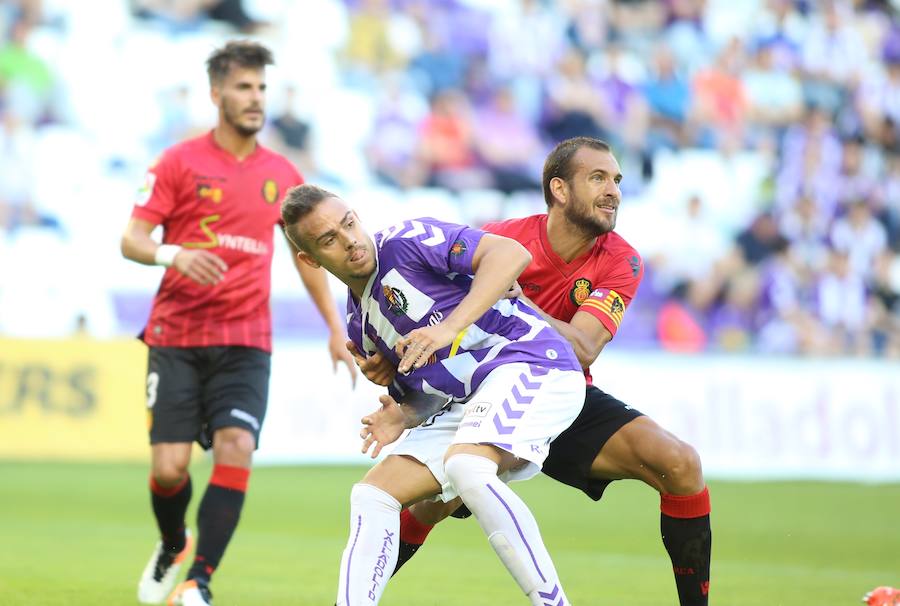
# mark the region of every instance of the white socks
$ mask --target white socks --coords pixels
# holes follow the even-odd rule
[[[356,606],[377,604],[396,565],[398,553],[401,504],[389,494],[371,485],[359,483],[353,486],[351,493],[350,535],[341,562],[337,601],[336,606]]]
[[[474,514],[496,553],[534,606],[571,606],[559,582],[558,576],[540,535],[535,519],[523,501],[497,477],[497,464],[484,457],[467,454],[455,454],[445,462],[445,472],[466,505]]]

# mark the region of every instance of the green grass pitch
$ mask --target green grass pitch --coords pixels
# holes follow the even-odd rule
[[[713,563],[711,603],[718,606],[837,606],[859,604],[861,594],[878,585],[900,585],[900,486],[803,482],[753,483],[715,481],[710,484],[713,506]],[[156,539],[146,486],[147,468],[142,465],[2,462],[0,474],[0,606],[134,605],[136,582]],[[333,605],[339,560],[348,530],[349,487],[365,473],[363,467],[257,467],[251,478],[251,487],[241,524],[213,583],[216,606]],[[513,486],[532,508],[571,600],[578,606],[623,605],[665,606],[677,604],[674,585],[658,530],[658,496],[638,482],[615,482],[599,504],[542,476]],[[450,519],[440,525],[420,552],[389,585],[382,603],[386,606],[492,606],[527,603],[488,546],[475,521]],[[189,519],[191,525],[210,467],[201,461],[192,468],[195,492]]]

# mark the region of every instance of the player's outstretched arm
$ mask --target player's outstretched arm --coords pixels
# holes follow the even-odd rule
[[[357,373],[356,366],[352,356],[346,348],[346,332],[344,324],[338,312],[328,284],[327,274],[323,268],[315,268],[301,261],[298,256],[298,250],[290,240],[285,236],[286,241],[291,251],[293,261],[304,285],[328,328],[330,334],[328,343],[329,351],[335,372],[339,362],[344,363],[350,372],[352,384],[355,388]]]
[[[228,268],[226,263],[218,256],[208,251],[200,249],[185,249],[175,245],[161,245],[152,238],[151,234],[156,225],[140,219],[132,218],[129,223],[122,237],[120,246],[123,257],[145,265],[155,265],[170,266],[200,285],[214,285],[220,282]]]
[[[362,453],[366,453],[374,445],[371,455],[372,458],[378,457],[383,447],[397,440],[405,429],[416,427],[435,414],[448,403],[447,399],[439,396],[417,392],[407,392],[399,403],[391,396],[386,394],[379,397],[381,407],[361,419],[363,427],[360,432],[360,436],[363,440]]]

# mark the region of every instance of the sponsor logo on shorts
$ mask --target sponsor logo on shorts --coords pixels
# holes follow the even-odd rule
[[[254,430],[259,431],[260,427],[260,424],[257,418],[250,414],[244,411],[237,409],[232,409],[230,413],[232,417],[234,417],[242,420],[249,424]]]
[[[482,402],[468,403],[465,408],[464,417],[486,417],[490,410],[492,405],[490,403]]]

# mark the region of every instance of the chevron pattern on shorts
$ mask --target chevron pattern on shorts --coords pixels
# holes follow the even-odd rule
[[[533,375],[546,373],[534,373],[535,368],[530,367],[529,371],[520,374],[518,382],[513,385],[510,395],[501,405],[501,410],[494,414],[493,421],[495,428],[500,435],[512,434],[516,427],[516,421],[522,417],[542,384],[542,381]]]

